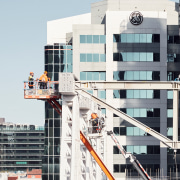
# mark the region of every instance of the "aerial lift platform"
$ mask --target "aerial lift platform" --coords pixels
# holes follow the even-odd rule
[[[173,90],[174,94],[174,98],[177,98],[173,102],[173,107],[178,108],[178,94],[180,87],[178,82],[133,82],[92,82],[85,82],[75,81],[71,73],[59,73],[59,82],[54,82],[51,84],[56,84],[56,86],[48,85],[49,89],[43,90],[41,91],[37,88],[31,89],[27,89],[25,84],[24,95],[24,99],[34,99],[47,100],[59,114],[62,113],[63,109],[57,102],[56,100],[61,98],[61,96],[65,97],[66,96],[77,96],[77,99],[81,99],[80,96],[84,97],[87,100],[88,99],[87,98],[96,103],[102,107],[107,109],[135,126],[140,128],[154,137],[160,140],[161,146],[168,147],[175,149],[180,149],[180,144],[177,140],[177,134],[173,134],[173,140],[166,137],[140,122],[115,108],[94,96],[88,93],[86,90],[91,89],[168,89]],[[88,140],[88,136],[87,131],[80,130],[80,136],[81,140],[99,165],[102,166],[101,168],[109,179],[114,179],[100,159],[95,155],[96,153],[91,146]],[[178,113],[177,108],[173,112],[175,113],[174,118],[174,122],[177,122],[175,126],[177,128],[178,121],[177,121]],[[74,104],[75,107],[80,104],[77,100]],[[67,98],[66,102],[68,103],[70,100]],[[144,177],[142,179],[150,179]],[[85,101],[86,105],[88,101]],[[76,164],[74,161],[74,165]],[[76,116],[78,115],[73,115]],[[101,136],[103,135],[98,135]]]

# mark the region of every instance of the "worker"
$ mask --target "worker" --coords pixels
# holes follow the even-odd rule
[[[39,80],[40,82],[40,89],[47,89],[47,82],[50,81],[50,78],[48,78],[47,73],[47,71],[44,71],[44,74],[40,76]]]
[[[91,115],[91,120],[93,128],[93,133],[97,132],[98,126],[98,120],[99,118],[96,112],[93,112]]]
[[[34,81],[33,83],[34,79],[34,73],[32,72],[30,72],[30,76],[28,78],[28,85],[30,89],[32,89],[34,85]]]

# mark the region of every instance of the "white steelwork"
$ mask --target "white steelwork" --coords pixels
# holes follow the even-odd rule
[[[63,100],[62,109],[62,134],[61,157],[61,164],[60,173],[62,179],[71,179],[92,180],[103,179],[103,174],[101,169],[100,169],[95,161],[91,156],[84,145],[80,140],[80,130],[85,135],[88,140],[88,122],[90,118],[90,115],[94,107],[98,107],[95,103],[89,100],[89,99],[78,94],[74,95],[63,95],[62,100]],[[103,159],[104,151],[103,142],[103,137],[99,137],[98,139],[94,139],[92,136],[89,140],[92,146],[96,151],[99,156]]]
[[[90,113],[94,111],[99,109],[99,106],[108,110],[137,127],[138,127],[151,135],[156,138],[160,140],[162,146],[169,147],[173,149],[180,149],[180,144],[177,137],[178,131],[178,93],[180,89],[180,82],[149,82],[145,81],[141,82],[140,81],[124,82],[81,82],[73,80],[73,74],[68,73],[68,77],[63,76],[63,77],[59,83],[59,92],[63,95],[62,116],[63,129],[62,130],[61,163],[62,161],[63,166],[61,166],[61,178],[65,177],[71,179],[102,179],[103,175],[100,169],[97,168],[97,165],[88,153],[85,147],[80,141],[79,136],[79,132],[82,131],[86,137],[90,141],[92,146],[101,158],[105,151],[103,146],[104,138],[107,136],[102,136],[100,140],[96,137],[88,134],[88,116],[90,119]],[[96,91],[100,89],[154,89],[173,90],[174,94],[173,99],[174,99],[173,106],[173,120],[174,136],[172,140],[161,134],[135,119],[124,113],[118,110],[112,105],[108,104],[96,97],[98,92]],[[95,97],[89,93],[85,90],[92,90],[93,88]],[[69,157],[66,156],[65,152],[69,152]]]

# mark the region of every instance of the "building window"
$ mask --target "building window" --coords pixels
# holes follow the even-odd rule
[[[167,117],[169,118],[173,118],[173,109],[167,109]]]
[[[168,35],[168,43],[173,44],[180,44],[180,36],[179,35],[171,36]]]
[[[160,53],[146,52],[122,52],[120,53],[113,53],[113,61],[120,61],[129,62],[127,61],[133,62],[131,61],[135,62],[133,61],[142,62],[156,62],[160,61]]]
[[[160,108],[121,108],[120,110],[125,113],[132,117],[137,117],[135,118],[139,117],[143,117],[146,118],[151,117],[149,118],[154,117],[160,117]]]
[[[167,99],[173,99],[173,91],[168,90],[167,93]]]
[[[80,35],[80,43],[85,43],[92,44],[90,43],[99,44],[105,44],[106,42],[106,35]]]
[[[113,164],[113,172],[116,173],[124,173],[126,169],[127,170],[129,171],[126,171],[130,173],[129,174],[128,176],[131,176],[132,171],[133,173],[137,173],[137,172],[134,168],[132,164]],[[160,165],[158,164],[144,164],[142,165],[145,170],[149,172],[150,170],[151,172],[152,173],[157,173],[159,171],[160,167]]]
[[[116,100],[116,98],[125,99],[160,99],[160,90],[113,90],[113,96]]]
[[[126,80],[150,80],[159,81],[160,79],[160,71],[113,71],[113,80],[121,81]]]
[[[101,99],[106,99],[106,90],[98,90],[98,98]]]
[[[128,43],[160,43],[160,34],[129,34],[131,33],[127,34],[121,33],[123,34],[114,34],[113,37],[113,42]]]
[[[160,154],[160,146],[155,145],[153,146],[148,145],[146,146],[142,146],[130,145],[126,145],[128,146],[123,146],[124,149],[126,149],[126,151],[132,153],[132,154],[136,154],[140,155],[141,153],[141,155],[146,154]],[[116,147],[118,146],[113,146],[113,154],[121,154],[121,151]]]
[[[86,80],[93,81],[91,80],[98,81],[104,80],[102,81],[106,80],[106,73],[104,72],[80,72],[80,80]]]
[[[90,53],[86,54],[88,53],[84,54],[86,53],[81,53],[80,56],[80,62],[106,62],[106,55],[104,54],[97,54],[99,53],[93,54]]]
[[[45,70],[48,71],[48,75],[52,81],[58,81],[58,73],[61,72],[72,72],[73,66],[73,53],[72,46],[70,45],[54,45],[50,46],[45,46]]]

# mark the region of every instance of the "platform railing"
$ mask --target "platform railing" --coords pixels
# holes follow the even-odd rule
[[[24,81],[24,95],[27,96],[31,96],[35,95],[36,96],[47,95],[45,96],[50,95],[48,96],[54,95],[58,95],[58,86],[59,82],[57,81],[50,81],[46,82],[38,81]]]

